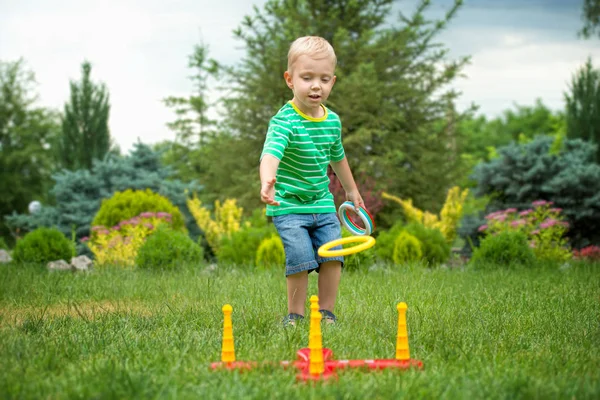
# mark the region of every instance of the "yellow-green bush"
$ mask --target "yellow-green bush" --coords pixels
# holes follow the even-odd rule
[[[214,214],[212,217],[210,211],[204,207],[198,198],[195,194],[192,198],[187,198],[187,205],[198,226],[202,230],[209,245],[215,254],[219,254],[219,249],[223,238],[231,238],[232,234],[240,230],[241,220],[243,212],[243,208],[236,206],[236,199],[228,199],[221,205],[220,201],[215,201]]]
[[[417,238],[406,231],[402,231],[397,237],[394,243],[393,260],[395,264],[401,264],[408,263],[420,260],[423,255],[421,247],[421,242]]]
[[[285,266],[285,253],[282,241],[279,236],[273,234],[272,236],[262,241],[259,246],[256,253],[256,265],[260,267],[279,266]]]
[[[152,213],[157,213],[163,216],[167,216],[169,224],[173,229],[187,232],[183,216],[178,208],[167,198],[148,189],[144,190],[133,190],[129,189],[122,192],[117,192],[109,199],[103,200],[101,206],[92,223],[92,226],[114,227],[122,221],[125,221],[147,212],[146,216],[150,217]]]
[[[137,255],[140,248],[144,243],[146,239],[159,225],[164,224],[168,225],[171,220],[168,214],[162,213],[142,213],[138,216],[121,222],[110,228],[102,226],[95,226],[91,228],[91,237],[82,239],[84,241],[88,241],[88,246],[94,255],[97,265],[107,265],[134,266]]]
[[[402,206],[406,219],[408,223],[418,223],[423,225],[428,228],[436,228],[441,232],[448,243],[452,243],[456,237],[458,223],[463,213],[464,204],[468,194],[468,188],[461,191],[459,187],[455,186],[448,191],[446,199],[439,216],[426,211],[422,211],[414,206],[411,199],[405,200],[384,192],[382,195],[385,199],[391,200],[398,203]]]
[[[449,259],[451,250],[450,244],[448,243],[439,229],[427,227],[420,223],[414,222],[404,226],[400,223],[395,224],[387,231],[380,232],[377,238],[377,243],[375,247],[376,254],[379,259],[386,262],[390,262],[394,261],[394,253],[396,240],[404,231],[418,239],[421,248],[423,261],[430,267],[445,263]]]

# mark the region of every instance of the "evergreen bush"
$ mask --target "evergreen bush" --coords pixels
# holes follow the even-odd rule
[[[285,267],[285,253],[282,241],[278,235],[273,235],[267,239],[263,239],[258,248],[256,255],[256,265],[260,267]]]
[[[199,265],[204,261],[202,248],[183,232],[174,230],[165,225],[160,225],[145,241],[138,251],[135,261],[136,266],[141,269],[164,270],[174,270],[179,268],[184,265]]]
[[[55,204],[43,205],[39,212],[32,214],[14,214],[4,218],[13,231],[27,232],[43,226],[55,226],[69,239],[74,229],[77,240],[90,235],[91,224],[100,207],[102,199],[109,199],[114,193],[128,190],[149,190],[167,197],[183,213],[190,236],[195,240],[201,233],[187,208],[186,201],[186,192],[191,193],[200,191],[203,187],[194,182],[188,183],[170,179],[172,172],[169,168],[162,166],[159,154],[143,143],[136,143],[129,156],[122,157],[111,154],[101,161],[96,160],[91,170],[81,170],[71,171],[64,169],[52,176],[56,183],[50,192]]]
[[[57,229],[53,228],[39,228],[26,234],[22,239],[18,240],[12,254],[14,261],[20,263],[38,263],[45,264],[52,261],[63,260],[70,262],[71,258],[75,255],[75,250],[72,242],[67,239],[64,234]]]
[[[502,209],[515,208],[519,210],[527,209],[531,203],[537,200],[553,201],[555,207],[561,208],[569,223],[568,236],[574,246],[579,248],[591,244],[600,242],[600,165],[595,163],[596,146],[578,139],[563,141],[559,152],[552,151],[553,137],[539,136],[527,143],[514,143],[498,149],[498,157],[488,162],[477,164],[472,177],[476,182],[475,194],[479,196],[490,195],[490,202],[483,215]],[[464,229],[460,232],[466,236],[476,235],[473,231],[466,233]]]
[[[532,266],[535,262],[535,254],[529,245],[527,236],[524,232],[504,231],[499,233],[485,237],[481,242],[480,247],[475,250],[469,263],[476,268],[497,267],[509,267],[517,265],[528,266]]]

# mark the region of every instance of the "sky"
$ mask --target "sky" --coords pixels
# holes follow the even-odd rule
[[[5,62],[23,59],[27,68],[35,73],[40,106],[62,110],[69,97],[69,80],[80,80],[82,62],[87,59],[92,65],[92,81],[105,83],[110,93],[111,112],[109,124],[112,135],[125,154],[137,140],[150,144],[174,139],[175,134],[166,127],[166,123],[175,119],[173,111],[164,105],[163,99],[169,96],[190,96],[193,88],[187,63],[195,45],[204,42],[209,46],[209,56],[226,65],[235,64],[244,54],[241,42],[235,40],[232,33],[246,15],[253,14],[253,6],[262,7],[266,0],[55,0],[0,0],[0,60]],[[581,25],[581,0],[466,0],[446,30],[436,39],[450,50],[450,57],[471,56],[471,63],[463,70],[464,76],[453,85],[463,93],[457,104],[461,110],[473,103],[480,107],[478,113],[493,118],[518,105],[533,105],[538,98],[552,110],[564,108],[564,94],[575,72],[590,56],[596,68],[600,67],[600,38],[585,40],[576,37]],[[451,0],[432,0],[431,17],[442,15],[449,7]],[[398,0],[393,8],[408,13],[415,9],[416,0]]]

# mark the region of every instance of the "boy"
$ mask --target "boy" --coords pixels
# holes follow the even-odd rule
[[[319,273],[318,286],[319,302],[323,319],[332,324],[337,319],[333,313],[344,257],[320,257],[317,253],[318,248],[324,244],[341,237],[341,230],[332,195],[328,187],[327,166],[331,165],[345,189],[347,198],[357,207],[365,207],[347,162],[341,140],[341,122],[337,115],[323,105],[330,93],[335,82],[336,55],[331,45],[324,38],[309,36],[299,38],[292,43],[288,53],[288,67],[284,75],[286,83],[293,93],[293,99],[282,107],[270,122],[260,162],[261,200],[267,204],[267,216],[273,216],[273,222],[283,242],[286,258],[286,271],[288,306],[288,314],[284,321],[284,325],[295,325],[296,320],[303,319],[308,285],[308,273],[315,270]]]

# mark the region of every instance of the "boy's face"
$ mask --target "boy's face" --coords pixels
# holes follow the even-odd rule
[[[334,62],[328,57],[320,57],[316,58],[306,55],[300,55],[292,67],[292,72],[286,71],[284,77],[289,88],[293,91],[294,95],[293,102],[302,112],[312,117],[318,118],[322,116],[323,112],[320,105],[328,98],[336,79],[334,74],[335,70]]]

